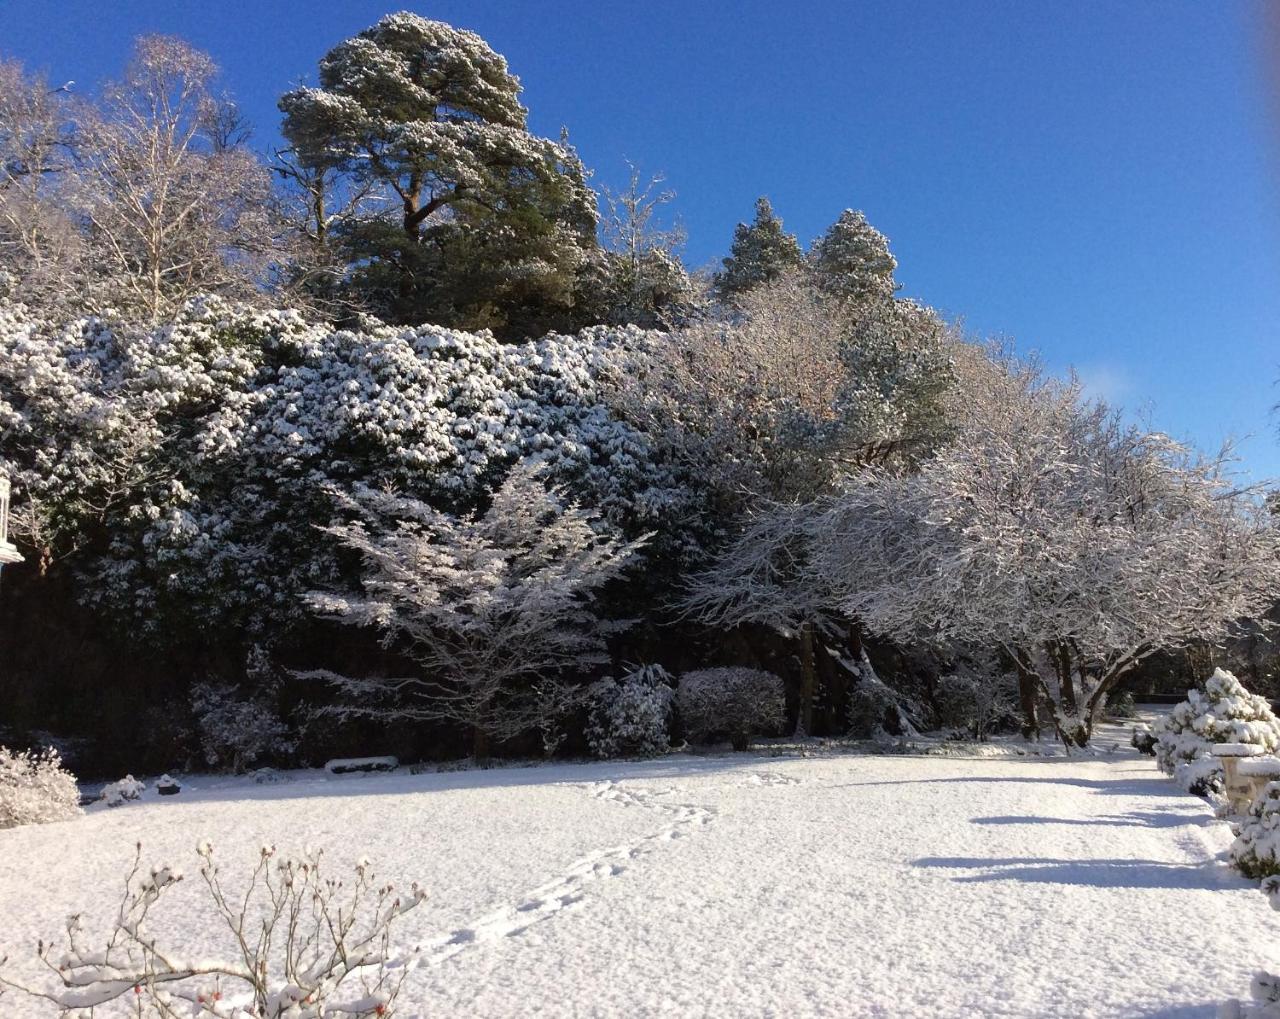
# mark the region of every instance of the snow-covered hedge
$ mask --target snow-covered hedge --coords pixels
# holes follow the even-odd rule
[[[329,491],[395,490],[452,513],[478,508],[518,459],[545,463],[549,482],[566,486],[575,499],[637,535],[683,513],[690,497],[674,473],[656,463],[645,436],[610,410],[607,394],[632,357],[661,338],[634,328],[599,328],[517,344],[435,326],[389,327],[370,320],[358,331],[307,323],[296,311],[253,311],[213,298],[193,302],[171,323],[149,329],[93,318],[65,324],[45,320],[21,305],[0,301],[0,430],[7,436],[1,465],[14,479],[17,516],[38,505],[41,537],[58,548],[81,543],[88,531],[109,535],[107,544],[81,550],[78,561],[92,580],[81,585],[86,598],[130,614],[140,627],[161,628],[178,612],[187,625],[215,628],[229,621],[263,634],[305,612],[302,592],[330,587],[339,578],[338,553],[316,529],[335,520]]]
[[[1248,877],[1263,878],[1280,875],[1280,782],[1273,781],[1267,784],[1251,805],[1240,827],[1239,834],[1229,849],[1233,864]]]
[[[13,751],[0,746],[0,829],[69,818],[79,814],[79,793],[74,775],[62,768],[58,751],[50,749],[35,753]]]
[[[782,680],[773,673],[744,667],[725,667],[691,671],[681,676],[677,693],[677,703],[686,733],[696,741],[705,741],[718,737],[728,737],[735,750],[747,750],[752,735],[779,729],[785,721],[785,695]]]
[[[669,727],[674,693],[670,675],[659,665],[645,665],[617,680],[605,678],[593,685],[590,696],[590,708],[585,734],[590,751],[597,757],[644,756],[663,753],[669,745]]]
[[[1250,694],[1232,673],[1217,668],[1206,682],[1204,691],[1190,690],[1186,701],[1180,703],[1156,727],[1156,760],[1161,770],[1175,778],[1182,787],[1199,794],[1222,791],[1222,766],[1209,752],[1215,744],[1242,743],[1257,745],[1267,753],[1274,753],[1280,746],[1280,723],[1265,698]]]

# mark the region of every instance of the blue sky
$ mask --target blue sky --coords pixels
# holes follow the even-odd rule
[[[846,207],[861,208],[892,241],[905,291],[964,321],[970,332],[1013,339],[1021,350],[1037,349],[1056,371],[1075,364],[1091,387],[1178,436],[1209,448],[1234,434],[1251,474],[1280,477],[1280,445],[1271,406],[1280,399],[1280,211],[1276,36],[1266,21],[1267,0],[935,2],[649,2],[471,0],[409,5],[419,13],[477,31],[506,57],[523,82],[533,130],[553,136],[564,124],[599,182],[621,183],[627,157],[646,171],[665,171],[689,236],[686,258],[697,266],[725,254],[735,222],[748,217],[756,195],[767,193],[791,230],[807,243]],[[147,0],[0,0],[0,52],[84,89],[119,70],[135,34],[157,31],[181,34],[214,55],[266,148],[276,140],[278,93],[313,74],[325,50],[398,6],[361,0]]]

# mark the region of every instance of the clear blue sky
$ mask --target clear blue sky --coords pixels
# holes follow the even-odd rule
[[[788,226],[806,243],[847,207],[860,208],[890,237],[906,292],[960,318],[973,333],[1011,337],[1021,349],[1039,349],[1054,370],[1075,364],[1095,390],[1149,416],[1154,425],[1208,448],[1235,434],[1252,474],[1280,477],[1280,445],[1270,408],[1280,397],[1280,151],[1276,127],[1275,37],[1266,23],[1268,0],[933,2],[672,2],[449,0],[410,9],[478,32],[506,57],[523,82],[533,130],[553,136],[565,125],[599,182],[620,183],[627,157],[647,171],[666,171],[689,235],[687,259],[697,266],[725,254],[735,222],[749,217],[754,197],[767,192]],[[361,0],[111,0],[0,0],[0,52],[83,88],[119,71],[133,35],[157,31],[180,34],[214,55],[266,148],[277,136],[276,96],[296,81],[310,79],[323,52],[399,5]]]

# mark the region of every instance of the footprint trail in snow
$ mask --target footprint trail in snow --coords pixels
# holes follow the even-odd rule
[[[664,801],[674,790],[655,792],[626,788],[610,780],[585,786],[595,798],[630,808],[637,807],[658,813],[668,820],[663,827],[633,843],[601,849],[577,860],[559,877],[529,892],[516,904],[495,909],[465,926],[422,945],[422,962],[438,964],[477,944],[521,935],[531,927],[579,905],[585,897],[585,887],[596,880],[623,876],[633,862],[645,857],[664,843],[682,839],[711,822],[717,814],[711,807]]]

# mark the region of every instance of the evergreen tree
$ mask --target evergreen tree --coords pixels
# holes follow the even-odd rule
[[[768,198],[763,196],[756,200],[755,220],[749,225],[741,222],[736,228],[730,255],[723,260],[724,270],[716,276],[715,290],[722,300],[729,300],[762,284],[774,280],[787,270],[800,266],[803,258],[800,247],[794,235],[784,232],[782,221],[774,212]]]
[[[461,327],[491,326],[513,335],[539,330],[543,324],[529,306],[569,308],[577,264],[594,245],[595,202],[578,157],[568,145],[530,135],[518,79],[509,72],[506,61],[475,34],[404,12],[385,17],[371,28],[333,48],[320,62],[319,88],[298,88],[282,96],[283,130],[299,167],[333,176],[332,190],[368,192],[367,211],[334,230],[353,268],[351,280],[370,306],[393,321],[433,321]]]
[[[870,225],[862,212],[845,209],[824,235],[811,246],[808,261],[816,282],[827,292],[855,301],[888,297],[898,288],[893,276],[898,262],[889,250],[887,237]]]

